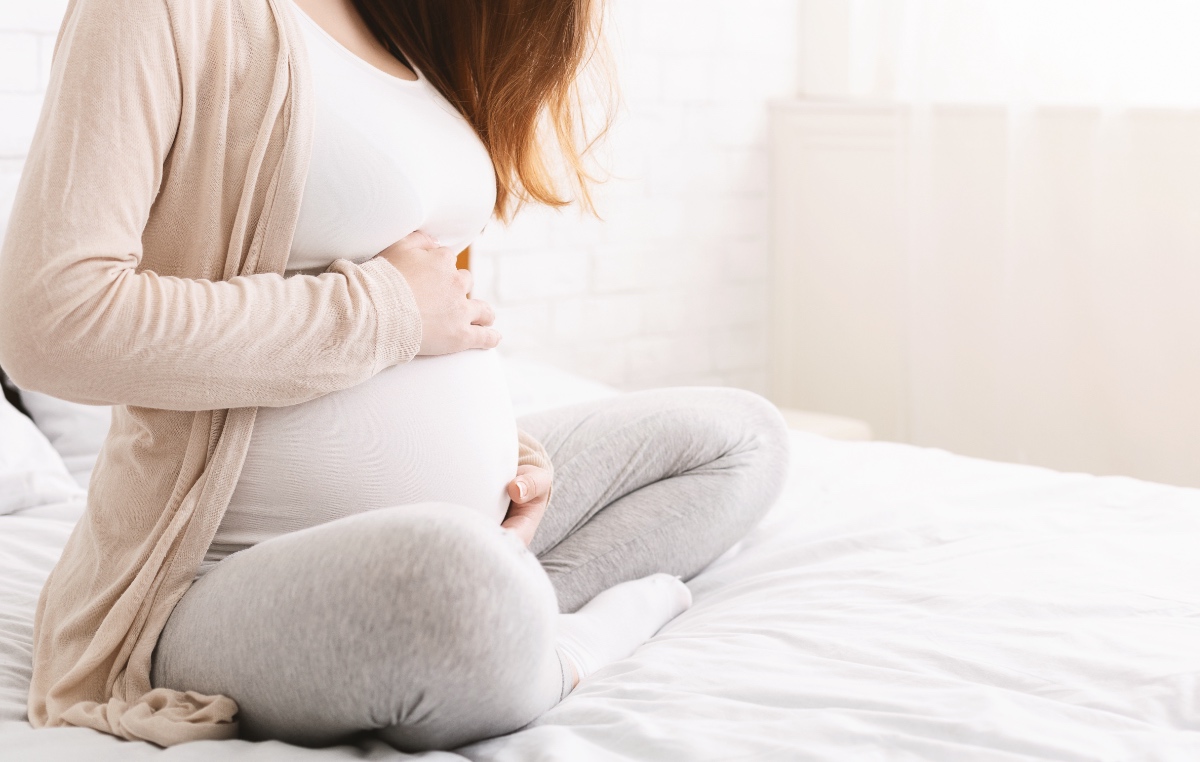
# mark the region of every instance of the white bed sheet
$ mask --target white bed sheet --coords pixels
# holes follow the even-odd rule
[[[736,553],[720,560],[691,582],[696,604],[629,658],[603,669],[526,730],[445,754],[417,755],[430,760],[831,760],[1200,759],[1200,491],[988,462],[900,444],[837,442],[793,431],[791,476],[782,499]],[[37,591],[70,529],[68,521],[17,515],[0,520],[0,759],[170,760],[408,759],[378,743],[308,751],[278,743],[204,742],[162,750],[80,729],[33,730],[20,719],[28,673],[30,621]]]

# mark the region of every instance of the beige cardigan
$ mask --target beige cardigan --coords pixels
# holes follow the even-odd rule
[[[236,704],[227,697],[150,688],[151,653],[171,610],[188,588],[221,519],[243,463],[257,407],[295,404],[359,383],[386,367],[411,359],[421,343],[421,319],[406,281],[390,263],[377,258],[360,265],[338,259],[322,275],[283,277],[312,146],[312,94],[302,39],[287,0],[71,0],[58,36],[46,100],[23,173],[0,261],[0,362],[18,384],[78,402],[116,405],[113,426],[93,473],[87,507],[46,585],[37,606],[29,720],[35,726],[78,725],[162,745],[236,735]],[[551,468],[543,447],[522,431],[519,461]]]

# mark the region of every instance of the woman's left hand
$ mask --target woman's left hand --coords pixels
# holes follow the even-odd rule
[[[550,471],[533,465],[518,465],[516,477],[506,486],[511,501],[508,512],[501,526],[515,533],[528,547],[545,512],[551,483]]]

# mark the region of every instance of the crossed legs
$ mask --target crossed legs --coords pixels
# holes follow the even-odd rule
[[[173,612],[154,651],[153,684],[230,696],[238,701],[242,736],[313,745],[333,743],[360,732],[375,731],[401,750],[443,749],[513,731],[556,704],[571,689],[573,667],[584,661],[589,670],[630,650],[680,608],[663,580],[625,584],[661,571],[689,578],[723,552],[757,522],[781,491],[787,460],[786,429],[777,411],[761,397],[739,389],[685,387],[637,392],[525,416],[519,424],[542,441],[555,464],[555,492],[529,551],[516,538],[465,507],[430,502],[367,512],[271,539],[224,559],[192,586]]]

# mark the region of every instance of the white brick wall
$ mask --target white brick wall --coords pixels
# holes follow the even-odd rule
[[[766,100],[796,92],[798,0],[612,0],[609,30],[623,91],[623,106],[606,150],[618,177],[599,190],[602,223],[580,218],[576,211],[531,210],[509,228],[493,222],[473,248],[476,294],[495,303],[506,348],[512,353],[543,359],[628,389],[669,384],[728,384],[766,392],[768,243],[767,216]]]
[[[21,166],[35,127],[42,103],[42,96],[49,73],[49,64],[59,23],[66,6],[66,0],[0,0],[0,234],[4,228],[17,184]]]
[[[798,0],[610,0],[610,34],[623,94],[623,107],[605,151],[615,177],[598,191],[602,223],[569,210],[529,209],[509,228],[493,222],[474,248],[475,293],[496,305],[505,348],[512,354],[540,358],[629,389],[664,384],[730,384],[765,392],[767,305],[766,100],[795,92]],[[40,108],[55,36],[66,0],[0,0],[0,219],[4,219]]]

